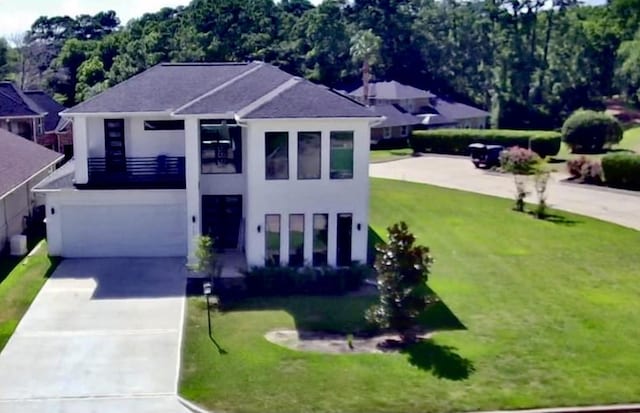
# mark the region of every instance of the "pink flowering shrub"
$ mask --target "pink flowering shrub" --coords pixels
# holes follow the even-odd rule
[[[504,171],[518,175],[530,175],[534,173],[541,162],[541,158],[534,152],[530,149],[514,146],[502,152],[500,156],[501,167]]]
[[[601,184],[603,181],[603,172],[601,164],[599,160],[582,156],[578,158],[569,160],[567,163],[567,168],[569,173],[572,177],[585,183],[596,184]]]

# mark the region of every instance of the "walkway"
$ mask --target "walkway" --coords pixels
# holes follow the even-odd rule
[[[447,156],[428,155],[390,162],[370,164],[370,177],[377,177],[422,183],[507,198],[513,198],[515,194],[513,178],[509,175],[503,175],[476,169],[467,158]],[[551,207],[596,218],[640,230],[640,193],[579,185],[561,182],[566,176],[555,173],[548,187],[548,202]],[[535,202],[535,195],[533,194],[527,199],[531,202]]]
[[[177,388],[184,303],[185,271],[182,259],[69,259],[62,262],[38,295],[0,356],[0,412],[47,413],[114,412],[184,413],[188,411],[177,401]]]

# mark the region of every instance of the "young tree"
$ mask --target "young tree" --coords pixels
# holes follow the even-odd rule
[[[416,238],[409,230],[406,222],[400,222],[388,228],[388,244],[376,246],[377,254],[375,268],[378,274],[378,287],[380,295],[379,303],[370,308],[365,315],[367,320],[376,324],[383,328],[389,328],[398,332],[404,342],[408,343],[416,340],[417,336],[418,318],[430,305],[436,302],[436,298],[432,295],[427,285],[430,270],[433,260],[428,247],[415,244]]]
[[[374,34],[372,30],[368,29],[369,30],[358,31],[352,38],[350,52],[354,60],[362,63],[363,98],[364,104],[369,105],[369,84],[371,76],[370,73],[370,68],[379,58],[379,53],[382,41],[378,36]]]
[[[517,147],[511,147],[501,153],[500,159],[501,167],[504,171],[513,174],[516,188],[515,210],[519,212],[524,212],[525,199],[528,194],[527,187],[527,176],[533,174],[538,170],[541,160],[539,156],[530,149]]]
[[[196,259],[193,264],[189,265],[190,270],[201,273],[213,279],[213,277],[217,275],[217,262],[214,250],[214,243],[211,237],[207,236],[200,236],[195,239],[196,245],[195,257]]]

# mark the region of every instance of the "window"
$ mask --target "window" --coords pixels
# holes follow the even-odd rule
[[[304,214],[291,214],[289,217],[289,266],[294,267],[302,267],[304,264]]]
[[[152,121],[146,120],[148,121],[144,121],[144,130],[149,131],[174,130],[184,130],[184,120],[158,120]]]
[[[401,127],[401,136],[404,137],[408,136],[409,134],[409,127],[405,125]]]
[[[289,175],[288,148],[288,132],[265,132],[265,154],[266,176],[266,180],[288,179]]]
[[[280,266],[280,214],[265,215],[265,265],[270,266]]]
[[[348,213],[341,213],[337,215],[336,234],[336,262],[337,266],[347,266],[351,265],[352,257],[351,259],[352,247],[352,214]]]
[[[242,165],[241,128],[232,120],[228,121],[212,120],[211,121],[203,120],[200,124],[201,160],[201,173],[206,174],[229,174],[242,173]]]
[[[320,179],[321,175],[321,132],[298,132],[298,179]]]
[[[312,266],[326,266],[328,263],[328,214],[313,214],[313,247]]]
[[[392,137],[392,128],[390,127],[386,127],[384,128],[383,129],[383,138],[387,139]]]
[[[340,131],[338,132],[331,132],[330,137],[330,179],[353,179],[353,131]]]

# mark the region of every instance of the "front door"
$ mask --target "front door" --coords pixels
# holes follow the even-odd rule
[[[337,215],[337,237],[336,250],[337,248],[336,262],[337,266],[347,266],[351,265],[352,257],[352,214],[342,213]]]
[[[239,247],[238,242],[241,220],[242,221],[242,195],[204,195],[202,198],[202,233],[211,237],[214,241],[214,246],[218,249],[236,249]]]
[[[105,141],[105,168],[107,172],[126,172],[125,140],[124,125],[124,119],[104,119]]]

